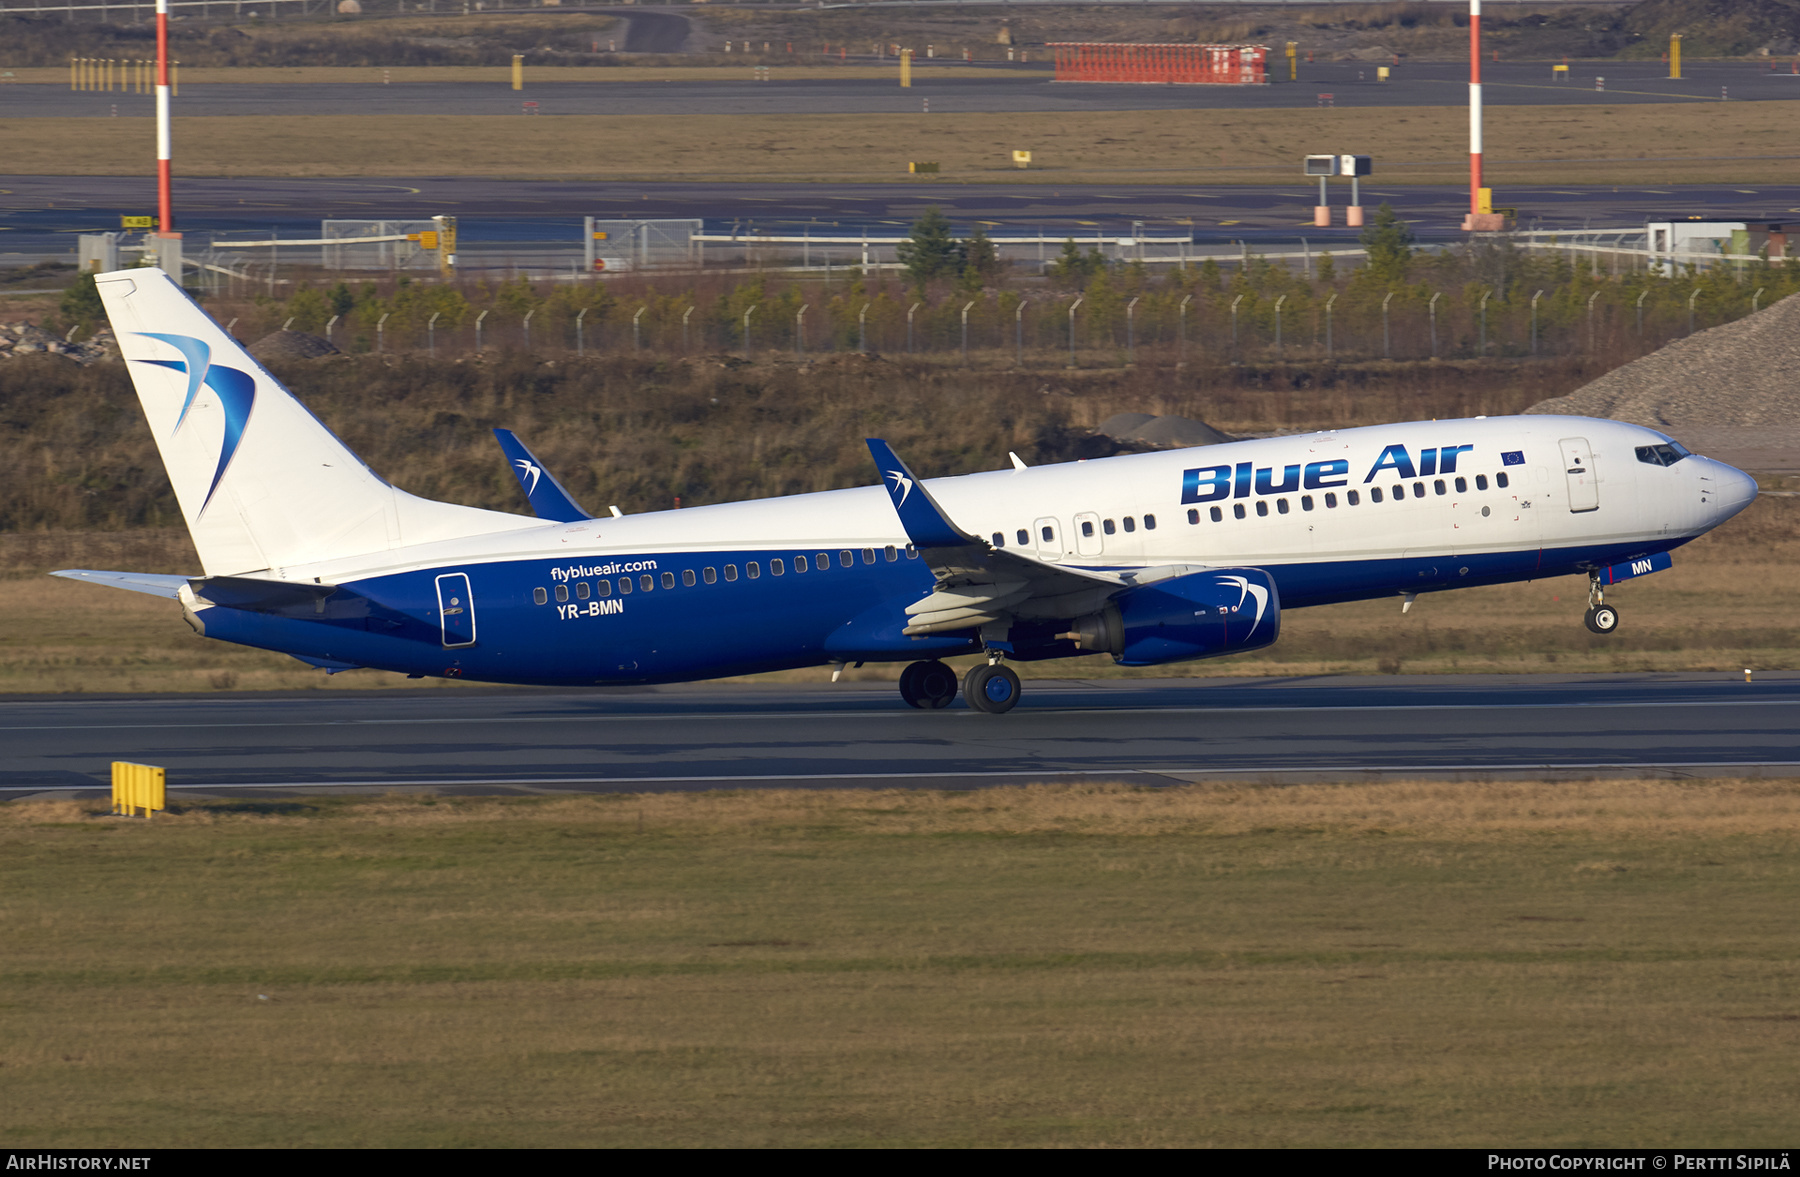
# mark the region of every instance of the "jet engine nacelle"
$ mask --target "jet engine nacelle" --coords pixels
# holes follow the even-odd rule
[[[1255,568],[1232,568],[1195,573],[1134,587],[1112,599],[1102,611],[1078,619],[1065,637],[1083,649],[1109,652],[1120,665],[1143,666],[1203,658],[1263,648],[1279,637],[1280,607],[1277,588],[1270,574]]]

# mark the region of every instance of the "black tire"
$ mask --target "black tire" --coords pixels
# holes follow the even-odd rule
[[[1599,635],[1609,635],[1615,632],[1619,623],[1618,613],[1612,606],[1603,604],[1589,609],[1584,618],[1585,625],[1592,632]]]
[[[1020,679],[1010,668],[1003,665],[980,665],[971,670],[964,680],[964,697],[971,709],[990,714],[1001,714],[1011,710],[1018,702],[1021,692]]]
[[[913,707],[923,709],[940,709],[948,706],[956,697],[958,686],[955,674],[947,665],[938,661],[922,661],[908,665],[900,677],[899,687],[903,700]]]

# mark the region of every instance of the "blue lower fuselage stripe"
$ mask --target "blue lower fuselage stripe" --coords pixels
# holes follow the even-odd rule
[[[675,681],[754,673],[841,661],[908,661],[980,650],[974,631],[916,639],[904,635],[905,608],[934,589],[933,572],[917,559],[864,563],[858,549],[847,568],[833,551],[826,566],[776,577],[767,570],[774,559],[791,564],[798,552],[663,553],[641,558],[610,557],[594,565],[656,569],[607,577],[613,591],[601,598],[593,587],[602,577],[554,578],[569,560],[474,563],[373,578],[342,585],[321,607],[305,603],[275,613],[218,606],[202,610],[207,636],[314,659],[415,674],[546,685]],[[1656,544],[1634,543],[1572,548],[1264,565],[1275,579],[1284,609],[1570,574],[1678,547],[1685,537]],[[454,572],[469,577],[475,645],[445,648],[437,578]],[[1018,660],[1074,655],[1073,646],[1052,640],[1056,624],[1024,626],[1038,645],[1013,651]],[[764,572],[754,580],[743,571],[754,561]],[[736,580],[723,579],[727,563],[740,571]],[[673,573],[676,587],[664,588],[663,573]],[[555,600],[559,585],[569,590],[568,601]],[[621,579],[631,580],[633,592],[620,592]],[[641,588],[643,575],[653,576],[652,589]],[[703,578],[708,567],[718,574],[713,584]],[[577,596],[576,585],[586,583],[589,596]]]

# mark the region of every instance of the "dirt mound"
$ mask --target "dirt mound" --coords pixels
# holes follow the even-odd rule
[[[302,359],[341,354],[341,349],[324,337],[304,332],[278,330],[249,345],[247,349],[252,356],[260,360],[281,359]]]
[[[1540,402],[1526,412],[1604,417],[1661,428],[1729,427],[1791,430],[1800,424],[1800,296],[1791,296],[1754,315],[1680,339],[1647,356],[1620,367],[1567,396]]]
[[[1236,440],[1201,421],[1172,416],[1155,416],[1148,414],[1127,412],[1113,415],[1099,425],[1098,433],[1116,441],[1142,443],[1153,448],[1182,448],[1217,444]]]

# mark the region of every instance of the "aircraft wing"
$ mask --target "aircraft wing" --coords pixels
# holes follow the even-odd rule
[[[1110,597],[1142,579],[1161,577],[1127,576],[1061,567],[1029,556],[999,548],[957,527],[923,484],[883,439],[866,439],[907,536],[937,577],[935,591],[906,608],[911,621],[903,632],[915,636],[973,628],[1011,616],[1031,618],[1070,617],[1096,611]]]
[[[577,522],[594,517],[580,507],[569,493],[512,431],[496,428],[494,433],[535,514],[541,518],[559,522]]]

